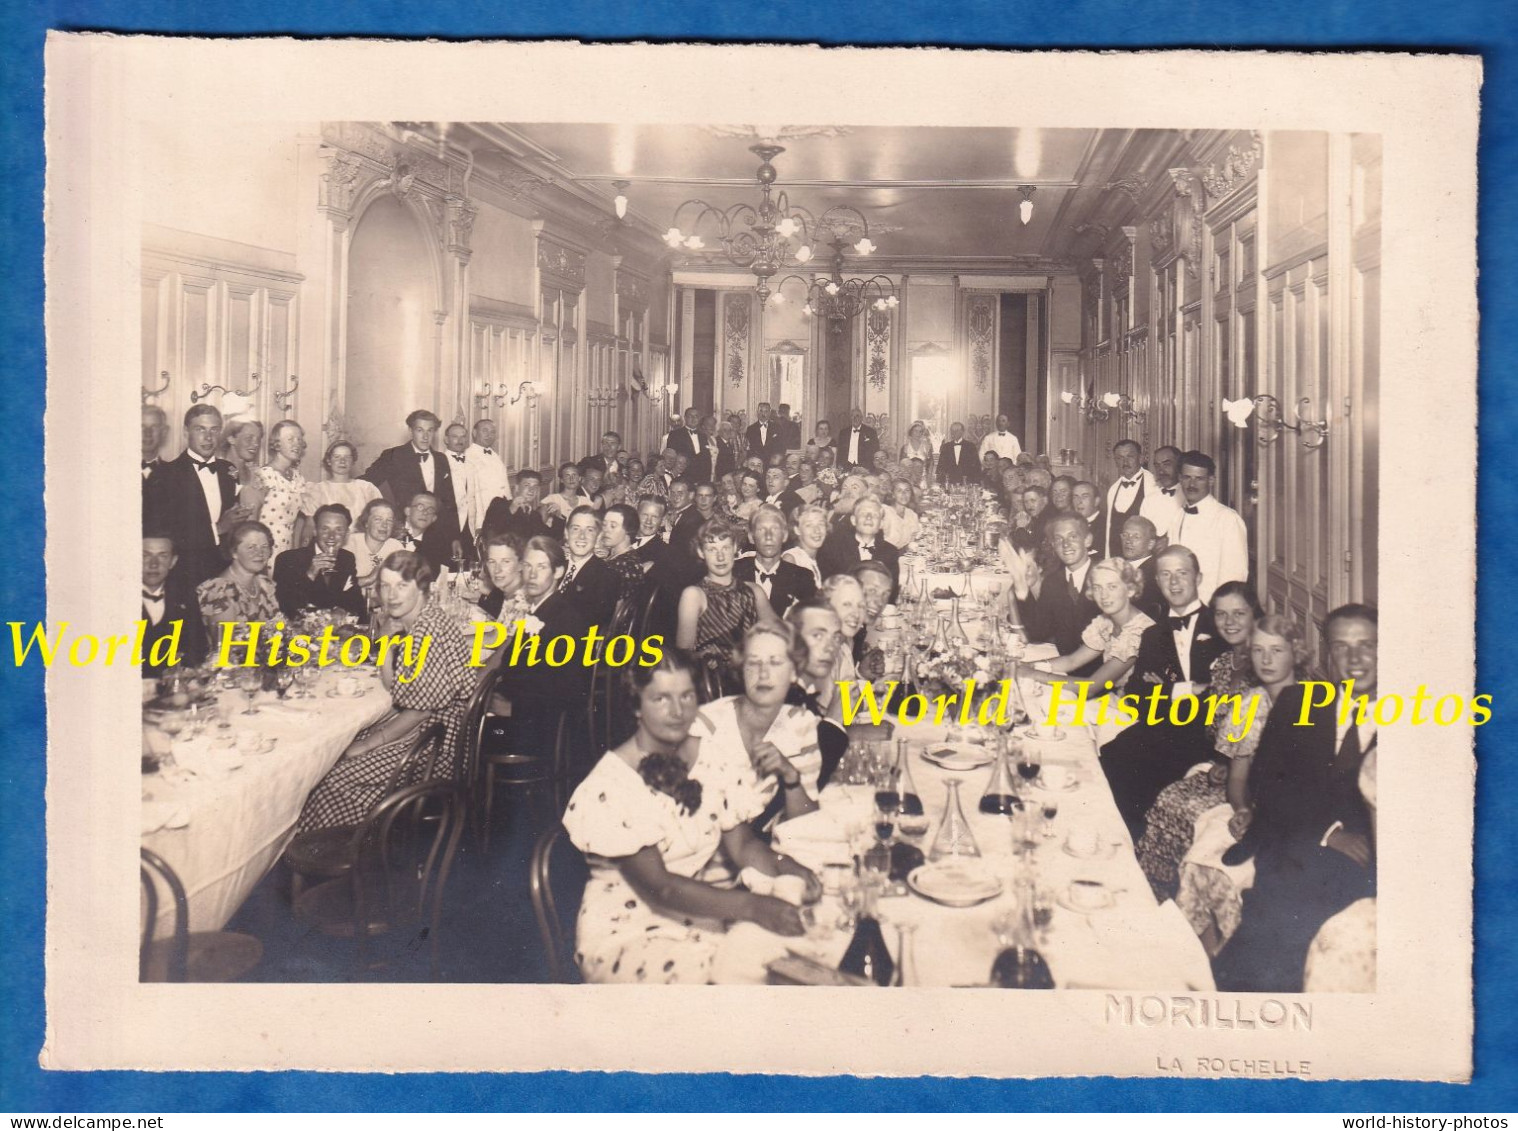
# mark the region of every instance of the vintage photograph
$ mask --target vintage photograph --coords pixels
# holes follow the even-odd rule
[[[692,1008],[716,987],[757,987],[755,1015],[842,1000],[876,1012],[913,1008],[829,991],[894,987],[950,1017],[1033,1010],[1122,1038],[1152,1029],[1275,1039],[1268,1071],[1220,1056],[1210,1075],[1314,1075],[1290,1039],[1323,1040],[1334,1016],[1404,988],[1380,957],[1398,947],[1377,907],[1422,899],[1382,873],[1387,841],[1407,843],[1415,826],[1377,818],[1379,742],[1464,744],[1489,710],[1475,697],[1465,621],[1426,668],[1379,680],[1380,606],[1409,618],[1380,547],[1390,425],[1382,257],[1411,238],[1384,210],[1388,140],[1384,118],[1308,123],[1235,106],[1203,128],[1099,103],[1076,125],[1045,112],[957,115],[949,98],[924,123],[814,110],[766,125],[753,101],[644,117],[603,97],[602,113],[440,116],[434,99],[389,93],[383,115],[209,113],[165,114],[132,105],[131,150],[110,155],[139,191],[115,238],[133,275],[99,368],[140,374],[140,522],[123,439],[92,469],[121,507],[109,607],[137,626],[132,669],[66,674],[110,683],[141,721],[117,732],[109,800],[138,843],[136,932],[96,955],[149,995],[163,982],[289,999],[287,987],[542,987],[597,1014],[595,985],[659,986],[639,1009]],[[1474,494],[1474,441],[1446,450],[1447,502]],[[1475,557],[1453,546],[1454,601],[1469,604]],[[1469,839],[1446,848],[1469,915]],[[1469,926],[1449,921],[1451,954],[1469,984]],[[1474,413],[1474,370],[1450,382],[1450,401]],[[141,732],[140,789],[118,766]],[[1454,1032],[1469,1024],[1457,996],[1438,1003]],[[1125,1071],[1167,1071],[1146,1044]]]

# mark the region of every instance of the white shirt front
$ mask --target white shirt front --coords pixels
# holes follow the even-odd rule
[[[1119,510],[1131,510],[1132,500],[1141,481],[1143,488],[1143,500],[1137,513],[1153,523],[1157,534],[1163,535],[1170,527],[1179,508],[1178,495],[1166,496],[1150,470],[1141,469],[1131,480],[1131,486],[1125,486],[1125,480],[1119,477],[1108,490],[1106,512],[1114,516]]]
[[[1018,438],[1010,431],[1000,432],[994,431],[984,437],[978,450],[982,460],[988,451],[994,451],[1000,457],[1016,460],[1022,451]]]
[[[510,495],[509,478],[499,450],[493,447],[488,450],[477,443],[473,443],[465,450],[466,464],[470,475],[468,517],[471,530],[477,533],[483,529],[485,513],[493,499]],[[466,513],[465,508],[460,504],[460,515]]]
[[[848,434],[848,442],[846,452],[847,462],[851,467],[860,465],[859,448],[862,432],[862,427],[851,427]]]
[[[1202,603],[1199,599],[1180,611],[1170,610],[1166,616],[1190,616],[1186,626],[1182,629],[1171,628],[1181,671],[1186,682],[1192,682],[1191,663],[1191,649],[1200,617]]]
[[[422,478],[426,490],[430,493],[435,492],[435,481],[436,469],[435,462],[438,457],[437,453],[429,451],[424,453],[432,457],[424,460],[420,458],[423,453],[411,445],[410,450],[414,458],[418,459]]]
[[[1074,567],[1065,567],[1064,574],[1067,585],[1072,586],[1077,594],[1084,593],[1084,586],[1090,569],[1091,561],[1089,556],[1082,563]]]
[[[149,597],[145,588],[143,592],[142,607],[147,614],[151,624],[155,626],[161,622],[166,612],[166,592],[161,591],[154,597]]]
[[[1241,515],[1209,495],[1196,504],[1197,514],[1187,514],[1183,504],[1175,513],[1172,524],[1166,532],[1170,545],[1183,545],[1196,555],[1200,568],[1199,597],[1204,602],[1209,601],[1216,588],[1229,581],[1246,581],[1248,576],[1248,532]]]
[[[207,506],[213,531],[219,521],[223,510],[220,477],[216,470],[216,461],[214,457],[209,461],[202,461],[197,455],[191,454],[197,480],[203,493]],[[202,465],[208,466],[210,470],[203,470]]]
[[[449,459],[452,488],[460,523],[466,522],[471,514],[473,482],[472,470],[469,465],[467,450],[462,453],[456,453],[449,450],[435,455],[435,458]]]

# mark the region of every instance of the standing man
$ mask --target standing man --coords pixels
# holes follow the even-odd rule
[[[713,479],[720,480],[723,475],[734,473],[738,467],[739,455],[739,437],[731,421],[723,421],[716,432],[714,444],[715,460]],[[708,421],[716,428],[716,416],[709,416],[704,419],[703,428]]]
[[[1142,516],[1150,521],[1156,531],[1169,530],[1178,504],[1174,495],[1165,495],[1154,474],[1142,467],[1142,446],[1136,440],[1124,439],[1114,444],[1111,455],[1119,478],[1109,487],[1106,498],[1108,533],[1106,556],[1122,556],[1122,541],[1125,524],[1129,517]]]
[[[176,458],[153,469],[143,488],[143,527],[171,540],[177,554],[176,577],[191,590],[225,567],[218,550],[221,536],[237,523],[252,516],[250,509],[237,505],[237,483],[233,464],[214,455],[221,441],[222,417],[217,408],[203,403],[192,406],[184,416],[185,450]]]
[[[410,443],[384,450],[361,477],[379,487],[388,499],[399,506],[406,506],[418,494],[427,493],[435,499],[437,525],[450,541],[458,538],[460,530],[459,511],[456,502],[451,458],[433,451],[433,441],[441,422],[437,415],[421,408],[408,415],[405,422],[410,432]]]
[[[767,402],[761,402],[758,407],[758,419],[746,429],[745,436],[747,441],[748,455],[759,457],[765,467],[769,466],[771,456],[784,451],[780,428],[771,416],[771,405]]]
[[[710,481],[714,464],[711,440],[701,431],[701,410],[689,406],[684,413],[684,427],[671,430],[667,444],[688,459],[686,476],[694,482]]]
[[[973,481],[978,471],[974,446],[966,439],[964,424],[956,420],[951,426],[949,437],[940,447],[937,478],[944,487],[957,487]]]
[[[979,451],[982,457],[989,451],[996,453],[999,458],[1005,458],[1016,461],[1022,450],[1018,439],[1009,429],[1009,416],[1004,413],[996,416],[996,427],[994,431],[989,431],[982,440]]]
[[[145,482],[153,470],[163,464],[160,450],[167,432],[167,418],[162,409],[155,405],[146,405],[142,405],[141,469],[142,478]]]
[[[1153,461],[1153,475],[1159,486],[1161,495],[1172,502],[1178,510],[1182,504],[1179,489],[1179,461],[1182,454],[1179,448],[1168,445],[1155,449]],[[1169,528],[1167,524],[1159,527],[1162,532]]]
[[[470,475],[470,492],[467,522],[472,541],[484,532],[486,514],[494,499],[508,496],[510,492],[509,478],[502,456],[496,446],[497,428],[496,422],[488,418],[483,418],[475,422],[472,431],[472,442],[464,452]]]
[[[849,427],[840,429],[835,445],[845,468],[857,466],[872,469],[874,465],[874,457],[879,448],[878,434],[874,428],[864,423],[864,415],[858,407],[851,410]]]
[[[453,486],[461,541],[467,558],[472,558],[472,533],[468,527],[468,517],[471,512],[474,487],[467,456],[470,440],[469,429],[461,422],[456,422],[447,426],[444,432],[444,442],[451,479]]]
[[[1197,451],[1188,451],[1180,457],[1180,492],[1185,505],[1174,514],[1171,526],[1166,531],[1170,544],[1187,546],[1196,557],[1202,578],[1199,594],[1203,602],[1209,601],[1217,587],[1228,581],[1246,581],[1249,573],[1247,528],[1241,516],[1234,510],[1218,502],[1213,496],[1216,468],[1211,457]]]

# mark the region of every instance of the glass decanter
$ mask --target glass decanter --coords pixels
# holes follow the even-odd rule
[[[929,859],[934,862],[959,857],[978,858],[981,854],[968,821],[963,811],[959,795],[960,781],[951,780],[946,783],[946,797],[943,817],[929,853]]]

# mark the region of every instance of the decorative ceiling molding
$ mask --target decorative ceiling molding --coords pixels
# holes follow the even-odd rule
[[[1104,191],[1118,190],[1128,195],[1134,204],[1138,204],[1150,184],[1146,179],[1132,175],[1128,175],[1109,181],[1104,187]]]
[[[852,127],[829,125],[724,125],[710,124],[702,127],[707,133],[719,138],[748,140],[756,142],[795,141],[800,139],[816,137],[833,138],[847,136],[853,132]]]
[[[1210,197],[1215,201],[1221,200],[1241,186],[1262,163],[1263,153],[1263,137],[1260,131],[1251,131],[1251,144],[1247,147],[1231,144],[1221,161],[1209,164],[1202,174],[1202,181]]]

